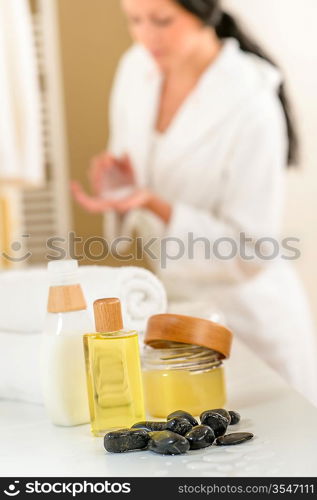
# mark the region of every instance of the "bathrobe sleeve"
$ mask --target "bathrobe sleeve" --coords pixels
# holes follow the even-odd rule
[[[106,150],[116,157],[120,157],[126,152],[125,147],[125,131],[124,127],[125,121],[124,107],[125,85],[126,70],[128,55],[130,52],[129,50],[120,60],[111,91],[109,106],[109,138]],[[124,228],[125,216],[113,210],[104,212],[103,223],[103,231],[104,237],[109,245],[115,239],[123,236],[128,238],[132,238],[132,233],[128,226]],[[120,251],[124,253],[129,248],[129,244],[122,242]]]
[[[124,126],[125,122],[125,114],[124,110],[126,105],[125,103],[126,89],[127,66],[128,56],[131,51],[128,51],[121,59],[118,66],[113,83],[109,103],[109,138],[107,146],[107,150],[115,156],[120,156],[125,153],[125,130]]]
[[[271,259],[258,258],[259,252],[267,257],[276,251],[276,243],[269,239],[279,238],[282,218],[282,208],[284,200],[284,173],[286,164],[287,140],[284,115],[278,102],[270,96],[265,106],[253,106],[250,112],[246,113],[237,128],[238,131],[230,149],[223,177],[223,185],[217,212],[199,208],[181,201],[174,202],[172,216],[164,234],[166,240],[177,238],[183,242],[185,255],[190,255],[188,240],[190,232],[193,238],[204,238],[210,242],[211,252],[207,253],[211,258],[206,258],[206,246],[195,245],[194,257],[186,262],[186,268],[189,275],[197,273],[224,281],[240,281],[253,275],[270,263]],[[244,248],[247,259],[240,255],[240,242],[243,235],[249,239]],[[177,271],[178,266],[184,266],[184,260],[176,260],[169,265],[170,272]],[[173,240],[169,250],[173,256]],[[199,180],[195,188],[199,191]],[[212,169],[212,157],[209,165]],[[261,237],[267,240],[261,242]]]

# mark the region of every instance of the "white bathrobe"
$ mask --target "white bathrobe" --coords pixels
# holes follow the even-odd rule
[[[147,240],[151,237],[178,239],[167,243],[168,254],[176,256],[181,249],[184,255],[180,258],[167,260],[165,265],[156,260],[151,263],[166,287],[173,312],[207,315],[219,310],[232,330],[297,389],[317,405],[317,363],[315,333],[304,293],[290,263],[283,259],[248,261],[237,256],[228,260],[219,259],[213,252],[206,257],[203,245],[195,244],[193,258],[188,254],[189,232],[195,238],[204,238],[213,244],[223,237],[239,242],[241,232],[253,240],[248,243],[247,255],[259,238],[279,238],[281,229],[287,150],[287,138],[284,115],[276,93],[282,77],[275,68],[257,57],[242,52],[234,39],[228,39],[216,61],[206,70],[195,88],[178,111],[166,133],[161,137],[155,156],[151,155],[152,141],[159,100],[162,77],[150,56],[141,46],[135,45],[122,57],[116,77],[111,100],[111,135],[109,149],[115,155],[129,154],[136,171],[138,185],[149,187],[173,206],[172,216],[168,226],[147,210],[135,210],[122,218],[113,213],[105,214],[105,236],[109,239],[119,236],[129,236],[133,230]],[[217,247],[226,255],[231,254],[232,244]]]

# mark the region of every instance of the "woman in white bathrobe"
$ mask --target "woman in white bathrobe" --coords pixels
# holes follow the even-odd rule
[[[289,115],[280,73],[241,31],[232,17],[222,11],[218,0],[121,0],[135,44],[122,58],[115,80],[111,101],[111,136],[108,151],[95,158],[90,173],[95,196],[88,196],[76,182],[72,185],[75,198],[89,211],[105,213],[105,231],[108,242],[118,236],[128,239],[134,233],[143,238],[143,246],[156,237],[150,248],[153,254],[151,265],[166,287],[173,312],[206,316],[221,310],[233,332],[242,339],[293,386],[317,405],[317,362],[314,327],[302,288],[286,256],[295,257],[297,251],[285,252],[280,238],[286,166],[294,160],[295,136]],[[113,180],[114,171],[134,186],[132,194],[120,199],[104,197],[104,190]],[[279,256],[273,255],[277,245],[272,239],[280,244]]]

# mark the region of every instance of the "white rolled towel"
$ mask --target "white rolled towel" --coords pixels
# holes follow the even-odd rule
[[[36,268],[20,271],[7,271],[0,273],[0,399],[9,399],[41,404],[42,400],[40,385],[40,332],[42,332],[45,321],[49,283],[46,268]],[[107,297],[117,297],[121,299],[124,324],[125,328],[134,329],[143,334],[148,319],[151,315],[167,312],[167,301],[165,289],[159,280],[149,271],[143,268],[131,267],[81,266],[79,270],[79,280],[82,285],[90,313],[93,317],[93,302],[97,299]]]
[[[117,297],[121,299],[124,327],[137,330],[141,334],[144,332],[148,318],[155,314],[163,313],[167,311],[167,298],[165,288],[159,279],[151,272],[143,268],[130,266],[117,268],[111,267],[89,266],[84,266],[79,268],[80,278],[88,304],[90,312],[93,318],[93,302],[97,299],[105,297]]]
[[[93,303],[96,299],[108,297],[117,297],[121,299],[124,324],[126,328],[135,329],[143,333],[147,320],[151,315],[166,312],[167,306],[167,299],[164,287],[154,274],[144,268],[129,266],[118,267],[100,266],[80,266],[79,271],[79,279],[85,294],[89,311],[93,318]],[[49,285],[48,275],[45,267],[22,270],[6,271],[0,273],[0,331],[11,332],[42,332],[45,320]]]

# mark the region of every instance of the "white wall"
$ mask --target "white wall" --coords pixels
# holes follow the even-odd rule
[[[231,11],[236,13],[253,34],[257,37],[276,59],[284,70],[291,98],[294,104],[302,147],[301,169],[290,174],[288,178],[288,199],[285,217],[285,234],[301,238],[301,245],[302,257],[296,264],[308,292],[315,316],[317,321],[317,142],[316,138],[317,122],[317,0],[224,0],[223,5]]]

